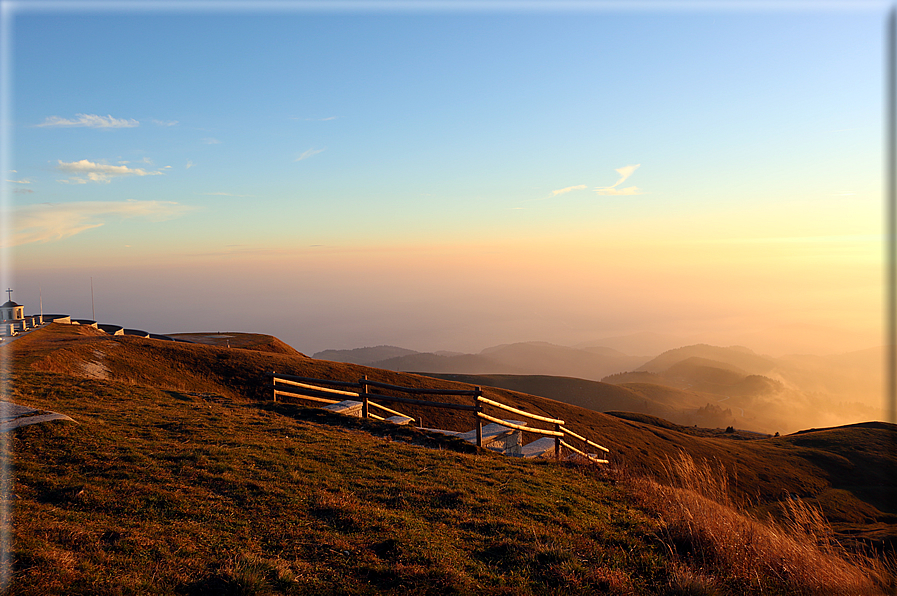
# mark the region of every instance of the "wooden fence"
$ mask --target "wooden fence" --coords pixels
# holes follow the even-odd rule
[[[564,439],[571,438],[608,454],[608,449],[566,428],[563,420],[533,414],[484,397],[479,385],[472,390],[426,389],[400,386],[369,380],[366,375],[357,382],[338,381],[303,377],[273,372],[267,374],[272,380],[273,397],[276,402],[279,395],[330,404],[338,403],[349,398],[356,398],[362,402],[362,417],[380,420],[384,418],[371,412],[372,407],[398,416],[411,417],[372,401],[372,397],[380,401],[473,412],[476,435],[476,445],[482,448],[482,420],[518,430],[555,438],[555,458],[560,459],[561,446],[595,463],[608,463],[608,459],[600,459],[571,445]],[[377,388],[414,395],[435,395],[472,397],[472,404],[468,405],[371,393],[369,388]],[[483,413],[485,405],[541,422],[553,425],[553,429],[544,429],[515,424]]]

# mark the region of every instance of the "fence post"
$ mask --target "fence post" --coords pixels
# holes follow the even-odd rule
[[[364,375],[362,379],[359,381],[360,387],[360,391],[362,399],[362,417],[366,419],[368,418],[369,412],[367,375]]]
[[[481,386],[476,386],[475,389],[474,404],[475,408],[474,413],[475,419],[476,441],[477,447],[482,447],[482,420],[478,415],[482,409],[479,398],[482,394]]]
[[[276,379],[276,371],[272,371],[272,382],[273,400],[276,404],[277,400]]]
[[[561,438],[557,436],[555,438],[555,457],[556,461],[560,461],[560,450],[561,444],[560,446]],[[561,427],[559,423],[555,423],[555,428],[553,429],[557,432],[561,432]]]

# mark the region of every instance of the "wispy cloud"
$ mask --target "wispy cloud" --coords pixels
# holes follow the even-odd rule
[[[7,182],[18,184],[31,184],[31,181],[27,179],[18,180],[6,179],[6,183]]]
[[[30,194],[35,192],[31,189],[25,188],[14,188],[12,192],[16,194]]]
[[[187,160],[186,167],[186,169],[189,169],[195,166],[196,164],[189,160]]]
[[[639,188],[634,186],[618,189],[616,188],[630,177],[636,169],[640,167],[640,164],[626,166],[615,170],[620,175],[620,179],[613,185],[608,187],[601,187],[594,189],[599,195],[632,195],[643,194]]]
[[[6,241],[7,247],[37,242],[58,241],[103,225],[110,219],[141,217],[156,222],[171,219],[182,215],[193,208],[173,202],[159,201],[116,201],[110,202],[92,201],[54,204],[46,203],[19,207],[13,211],[13,233]]]
[[[552,197],[574,191],[586,189],[588,187],[585,185],[579,185],[573,186],[557,190],[552,191],[551,194]]]
[[[203,138],[202,141],[203,143],[212,145],[216,144],[220,144],[223,142],[219,140],[214,138],[208,137],[210,138]]]
[[[298,162],[304,160],[324,151],[326,149],[315,149],[311,148],[304,152],[298,157],[294,161]]]
[[[177,125],[179,122],[176,120],[164,121],[166,120],[158,120],[154,119],[152,122],[158,126],[169,127]]]
[[[35,125],[39,127],[78,127],[101,128],[129,128],[139,126],[139,122],[134,119],[127,119],[115,118],[110,115],[105,116],[101,116],[94,114],[76,114],[76,119],[69,119],[56,116],[47,117],[43,123]]]
[[[68,179],[58,181],[70,184],[85,184],[91,182],[109,183],[113,177],[139,176],[162,175],[161,171],[148,171],[142,168],[130,168],[124,165],[116,166],[91,162],[87,160],[82,160],[75,162],[64,162],[59,159],[57,169],[70,175]]]

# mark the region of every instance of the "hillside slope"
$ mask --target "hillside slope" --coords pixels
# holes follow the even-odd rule
[[[259,351],[302,356],[302,354],[284,342],[270,335],[238,332],[214,333],[179,333],[167,334],[171,338],[209,345],[254,350]]]
[[[695,436],[613,416],[558,401],[495,387],[484,387],[484,396],[536,414],[562,418],[571,429],[611,448],[610,460],[628,467],[662,475],[665,458],[676,456],[682,450],[696,459],[717,462],[739,480],[732,487],[743,498],[758,498],[774,504],[789,492],[813,499],[838,486],[864,486],[856,494],[848,489],[842,497],[864,511],[871,511],[860,500],[874,508],[875,523],[893,523],[897,500],[881,496],[893,495],[897,482],[897,456],[893,450],[880,453],[879,465],[891,475],[883,474],[878,497],[870,497],[865,483],[850,478],[866,465],[862,455],[866,451],[878,452],[878,445],[865,447],[868,432],[881,436],[884,445],[893,438],[893,428],[886,425],[871,431],[853,425],[843,432],[856,434],[855,440],[839,434],[839,440],[848,441],[852,448],[834,459],[844,458],[852,464],[833,468],[822,463],[832,461],[832,450],[841,449],[839,445],[794,448],[784,437],[750,441],[736,441]],[[306,357],[122,336],[111,337],[88,327],[50,325],[17,340],[11,347],[16,370],[41,371],[175,391],[217,395],[236,400],[269,400],[271,393],[263,374],[271,371],[317,378],[355,381],[365,375],[374,380],[404,386],[424,388],[467,388],[471,386],[424,376],[311,359]],[[401,410],[427,427],[461,431],[473,429],[473,419],[468,412],[402,405]],[[828,511],[835,522],[854,523],[857,519],[841,506]],[[469,398],[447,396],[439,400],[467,404]],[[642,400],[650,397],[642,387]],[[488,413],[501,416],[503,412],[496,410]]]
[[[444,380],[281,354],[137,338],[105,336],[87,327],[51,325],[18,339],[5,349],[13,361],[12,388],[16,402],[70,414],[79,423],[36,425],[14,433],[16,594],[174,593],[487,593],[538,594],[554,591],[661,595],[691,576],[689,550],[671,558],[658,522],[610,472],[645,470],[662,478],[667,464],[683,452],[727,474],[731,497],[762,514],[777,512],[784,494],[798,495],[825,510],[842,536],[866,537],[881,546],[893,540],[896,515],[893,498],[897,468],[891,446],[895,427],[881,423],[817,430],[774,439],[740,440],[697,435],[690,429],[609,415],[509,390],[486,388],[485,395],[527,410],[564,418],[570,427],[611,447],[613,465],[608,472],[506,458],[417,430],[325,414],[322,410],[266,401],[265,370],[345,380],[369,378],[416,387],[464,387]],[[468,414],[413,407],[428,425],[465,431],[473,425]],[[794,593],[773,571],[747,593]]]

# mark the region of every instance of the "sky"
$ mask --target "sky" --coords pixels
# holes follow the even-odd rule
[[[2,282],[29,313],[40,309],[155,332],[243,331],[273,334],[304,353],[388,344],[419,350],[477,351],[496,344],[530,340],[582,346],[608,337],[648,331],[721,345],[743,344],[761,353],[841,353],[884,343],[884,38],[887,3],[696,4],[567,4],[562,10],[542,4],[329,4],[148,3],[100,4],[4,2],[4,173]]]

